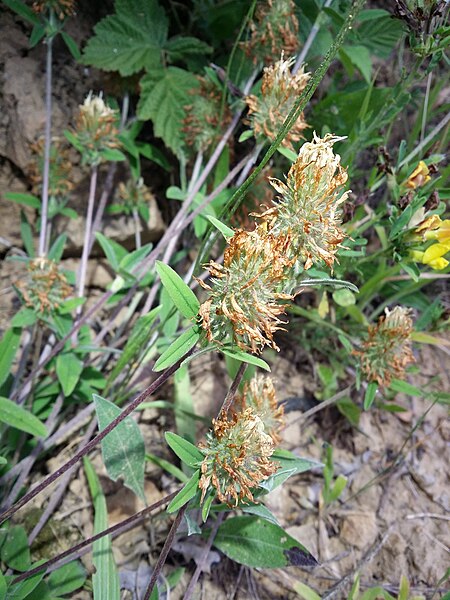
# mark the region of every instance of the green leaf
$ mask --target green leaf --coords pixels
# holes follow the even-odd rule
[[[88,42],[84,50],[82,62],[108,71],[118,71],[123,76],[129,76],[144,69],[148,70],[157,68],[161,63],[161,50],[167,40],[168,21],[164,11],[155,0],[115,0],[115,14],[105,17],[94,28],[95,35]]]
[[[375,382],[370,382],[368,385],[365,393],[364,402],[363,407],[364,405],[364,410],[368,410],[372,405],[378,388],[378,384]]]
[[[279,526],[261,518],[250,516],[239,516],[226,520],[219,528],[213,544],[227,556],[238,563],[255,568],[281,568],[289,566],[317,566],[317,561],[302,544],[288,534]]]
[[[2,385],[10,373],[10,370],[13,362],[19,345],[21,334],[21,330],[15,327],[13,327],[6,331],[0,343],[0,385]]]
[[[124,484],[145,502],[144,483],[145,453],[145,446],[141,431],[132,417],[128,416],[111,431],[101,442],[103,459],[110,478],[115,482],[122,476]],[[93,398],[95,405],[100,432],[104,430],[122,411],[117,405],[93,393]]]
[[[197,298],[193,292],[175,271],[169,266],[160,261],[156,261],[156,269],[163,285],[166,289],[173,302],[178,309],[186,318],[191,319],[197,316],[200,304]]]
[[[214,227],[220,231],[226,240],[227,240],[234,235],[235,231],[223,223],[218,219],[211,215],[207,215],[206,217]]]
[[[199,55],[204,56],[212,53],[212,49],[209,45],[195,37],[185,36],[177,36],[168,40],[164,45],[164,50],[169,53],[171,62],[177,62],[175,61],[183,60],[187,57],[194,55]]]
[[[146,460],[149,461],[158,466],[180,481],[180,482],[185,484],[189,477],[180,469],[168,461],[150,453],[146,453]]]
[[[358,28],[357,33],[361,44],[367,47],[375,55],[385,59],[389,58],[392,50],[403,34],[404,28],[400,21],[392,18],[390,14],[385,15],[387,16],[363,22]]]
[[[347,484],[347,477],[341,474],[336,478],[336,479],[330,492],[327,499],[327,503],[330,503],[338,499],[340,495],[341,495]]]
[[[259,367],[269,372],[271,371],[270,366],[263,360],[255,356],[235,348],[229,348],[221,347],[217,349],[224,354],[241,362],[245,362]]]
[[[196,422],[191,416],[195,411],[191,390],[191,383],[187,366],[180,367],[174,375],[174,403],[176,408],[175,417],[176,430],[181,437],[195,441],[196,429]]]
[[[83,586],[87,576],[86,570],[78,560],[76,560],[64,565],[51,573],[47,580],[47,584],[53,596],[59,596],[71,593]]]
[[[7,583],[4,576],[2,572],[0,570],[0,599],[3,600],[6,598]]]
[[[126,161],[126,157],[124,153],[117,149],[111,148],[106,148],[100,152],[100,154],[104,160],[114,162]]]
[[[41,202],[40,199],[33,195],[25,193],[20,193],[8,192],[4,194],[5,199],[39,210],[41,206]]]
[[[136,277],[131,273],[146,257],[150,252],[152,248],[152,244],[146,244],[140,248],[133,251],[122,258],[119,265],[119,272],[122,276],[129,275],[134,278]]]
[[[77,358],[75,354],[71,352],[72,353],[63,353],[58,355],[56,361],[56,373],[64,394],[67,397],[71,395],[75,388],[78,382],[83,369],[83,363]]]
[[[393,391],[403,393],[412,396],[422,397],[426,395],[422,390],[415,386],[408,383],[408,382],[396,379],[393,379],[389,385],[389,389]]]
[[[194,472],[191,478],[184,486],[181,490],[170,503],[167,508],[167,511],[169,514],[177,511],[188,502],[196,495],[199,490],[198,484],[200,477],[200,471],[198,470]]]
[[[44,569],[42,572],[37,573],[33,576],[21,581],[16,584],[12,584],[9,586],[4,600],[23,600],[27,598],[39,584],[45,575]]]
[[[31,559],[30,550],[28,544],[28,538],[25,529],[21,526],[17,525],[10,528],[1,550],[1,560],[10,568],[19,571],[25,571],[30,567]]]
[[[40,20],[37,14],[28,6],[19,0],[3,0],[4,4],[21,17],[34,25],[40,25]]]
[[[119,269],[119,265],[121,260],[128,254],[126,249],[115,241],[109,239],[100,232],[96,232],[95,236],[103,250],[111,266],[116,273]]]
[[[165,369],[173,365],[179,360],[188,352],[189,352],[198,341],[200,337],[196,327],[192,327],[185,332],[170,345],[163,353],[156,362],[153,368],[153,371],[157,372]]]
[[[305,472],[314,468],[319,468],[324,467],[322,463],[312,460],[298,457],[290,451],[277,449],[273,454],[271,459],[279,463],[280,467],[275,473],[265,480],[260,483],[258,486],[267,492],[270,492],[281,485],[292,476],[301,473]]]
[[[354,293],[348,289],[342,288],[344,289],[338,289],[333,292],[332,296],[335,302],[340,306],[345,307],[354,305],[356,303],[356,299]]]
[[[120,587],[118,571],[114,561],[112,550],[111,537],[110,535],[102,537],[93,543],[92,550],[92,560],[94,568],[94,573],[92,577],[93,591],[93,596],[94,600],[120,600]],[[87,479],[94,506],[94,535],[108,528],[108,519],[106,501],[96,474],[89,459],[86,456],[83,460]]]
[[[295,592],[304,600],[321,600],[321,597],[311,588],[302,582],[296,581],[293,585]]]
[[[67,234],[62,232],[53,243],[48,253],[48,258],[56,262],[58,262],[62,257],[64,249],[65,244],[67,239]]]
[[[204,458],[204,454],[194,445],[180,436],[172,432],[165,432],[165,438],[167,443],[175,454],[179,457],[182,462],[193,468],[197,468]]]
[[[14,316],[11,322],[12,327],[27,327],[34,324],[37,320],[37,316],[34,310],[26,307],[22,307]]]
[[[161,137],[166,145],[176,154],[180,152],[183,144],[183,120],[185,116],[185,107],[190,96],[190,91],[197,88],[199,84],[194,74],[176,67],[169,67],[165,69],[159,69],[145,75],[140,81],[141,95],[137,108],[138,119],[146,120],[151,119],[154,125],[154,132],[157,137]]]
[[[34,239],[33,230],[29,222],[25,212],[21,209],[21,221],[20,225],[21,237],[23,241],[25,249],[27,253],[30,258],[34,258],[35,256]]]
[[[0,396],[0,422],[3,422],[10,426],[30,434],[37,437],[47,437],[48,434],[45,425],[34,415],[27,410],[8,399]]]
[[[77,44],[73,38],[67,32],[63,31],[61,31],[61,36],[63,39],[69,51],[74,59],[78,62],[80,62],[81,58],[81,54]]]
[[[348,59],[361,73],[368,84],[370,84],[371,79],[372,65],[370,50],[364,46],[360,45],[342,46],[340,52],[345,54]]]
[[[253,504],[249,505],[244,505],[241,507],[243,512],[247,514],[251,514],[264,519],[276,525],[279,525],[278,521],[271,511],[263,504]]]

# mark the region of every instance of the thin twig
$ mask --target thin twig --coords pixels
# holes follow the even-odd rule
[[[54,566],[68,556],[71,556],[70,561],[80,557],[83,554],[79,551],[84,549],[103,537],[107,535],[112,535],[115,537],[121,534],[135,526],[142,520],[147,517],[148,514],[174,498],[179,491],[178,490],[161,499],[132,516],[84,540],[78,544],[61,553],[37,567],[23,573],[16,577],[13,583],[17,583],[34,575],[39,572],[45,571],[46,573],[60,567],[62,565]]]
[[[178,512],[167,537],[153,572],[143,600],[149,600],[154,587],[157,581],[159,575],[165,563],[168,554],[172,546],[176,534],[186,510],[187,506],[185,504]]]
[[[194,347],[176,363],[161,373],[161,375],[134,400],[103,430],[70,459],[54,472],[38,484],[10,508],[0,514],[0,524],[13,515],[21,508],[76,464],[82,458],[86,455],[120,423],[161,386],[166,382],[169,378],[178,368],[182,361],[192,354],[194,350]]]
[[[78,281],[77,285],[78,291],[78,297],[83,298],[86,279],[87,267],[89,255],[89,244],[91,236],[92,224],[96,190],[98,171],[97,165],[92,166],[88,203],[86,218],[84,241],[80,266],[78,274]],[[80,306],[78,314],[82,311]]]
[[[247,363],[242,362],[230,387],[226,397],[218,414],[219,417],[222,413],[226,414],[232,405],[237,391],[247,367]]]
[[[46,105],[45,103],[46,116],[44,140],[44,158],[43,173],[42,194],[41,217],[38,256],[45,256],[46,252],[47,242],[48,206],[49,188],[50,158],[51,134],[52,100],[52,52],[53,36],[46,37],[47,50],[46,57]],[[50,9],[50,20],[52,17],[52,12]]]
[[[226,514],[222,512],[218,516],[212,528],[206,544],[203,549],[196,566],[196,568],[187,588],[184,595],[183,600],[190,600],[194,591],[197,582],[203,570],[216,535],[219,527],[221,524]]]

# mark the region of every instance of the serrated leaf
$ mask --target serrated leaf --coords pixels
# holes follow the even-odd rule
[[[145,447],[141,431],[132,417],[128,416],[111,431],[101,442],[103,459],[109,475],[114,482],[121,476],[125,485],[130,488],[133,492],[145,502],[144,485]],[[93,395],[100,432],[104,429],[121,413],[121,409],[111,402],[94,393]]]
[[[71,395],[78,382],[83,369],[83,363],[76,357],[74,353],[62,353],[57,356],[56,363],[56,373],[64,394],[67,397]]]
[[[115,14],[105,17],[94,28],[95,35],[88,41],[83,54],[82,62],[108,71],[117,71],[123,76],[128,76],[145,69],[154,69],[161,65],[161,50],[167,40],[168,21],[164,11],[155,0],[115,0]]]
[[[193,55],[206,55],[212,53],[212,49],[209,45],[195,37],[185,36],[177,36],[168,40],[164,45],[164,50],[169,53],[171,62],[175,62]]]
[[[317,566],[317,561],[302,544],[288,534],[279,526],[261,518],[250,516],[238,516],[226,520],[219,528],[213,544],[232,560],[250,567],[259,568],[281,568],[289,566]]]
[[[163,353],[156,362],[153,368],[153,371],[158,372],[171,366],[183,357],[197,343],[200,338],[200,334],[198,332],[196,327],[192,327],[175,340]]]
[[[181,490],[170,503],[167,508],[167,512],[170,513],[176,512],[178,510],[188,502],[196,495],[199,490],[198,484],[200,477],[200,471],[196,470],[189,481],[185,485]]]
[[[195,318],[197,316],[200,304],[194,293],[173,269],[160,261],[156,261],[156,269],[163,285],[166,289],[171,299],[182,315],[189,319]]]
[[[239,350],[234,348],[229,348],[221,347],[220,350],[225,355],[240,361],[257,366],[269,372],[271,371],[270,366],[263,360],[253,355]]]
[[[159,69],[145,75],[140,81],[141,95],[137,109],[138,117],[143,120],[153,120],[155,135],[162,138],[165,144],[176,154],[181,150],[183,143],[183,120],[185,116],[184,106],[189,103],[190,91],[198,87],[199,83],[194,74],[176,67],[171,66],[166,69]]]
[[[0,422],[6,423],[8,425],[32,435],[45,438],[47,435],[47,430],[44,424],[34,415],[27,410],[4,397],[0,397]]]
[[[172,432],[165,432],[165,438],[167,443],[172,450],[180,459],[184,463],[194,468],[203,461],[204,457],[203,453],[193,444],[180,436]]]

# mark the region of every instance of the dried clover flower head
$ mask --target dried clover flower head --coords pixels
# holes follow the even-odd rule
[[[212,485],[216,490],[219,500],[231,506],[233,502],[236,506],[239,501],[246,500],[253,501],[253,496],[251,490],[277,470],[277,464],[269,460],[274,450],[273,438],[264,431],[264,423],[251,407],[238,414],[234,413],[229,419],[226,415],[221,414],[219,418],[213,420],[213,431],[207,434],[206,445],[202,448],[205,458],[201,465],[201,477],[198,485],[202,491],[202,501]]]
[[[376,325],[369,326],[367,338],[363,344],[361,350],[354,353],[359,357],[361,369],[368,381],[376,382],[381,386],[389,386],[392,378],[403,379],[405,366],[414,361],[411,348],[411,334],[413,330],[413,323],[410,309],[398,306],[391,311],[387,309]]]
[[[285,312],[284,306],[278,302],[283,299],[291,299],[290,295],[282,293],[282,284],[286,276],[286,271],[290,264],[286,257],[290,241],[288,236],[278,238],[269,234],[262,236],[257,232],[237,231],[230,241],[225,253],[223,266],[211,261],[208,268],[212,277],[211,286],[201,283],[204,288],[211,292],[209,299],[202,304],[199,311],[203,327],[206,331],[208,340],[218,343],[231,342],[246,351],[260,352],[266,344],[278,350],[273,338],[274,333],[281,328],[279,316]]]
[[[44,12],[47,10],[52,10],[57,16],[61,20],[66,18],[75,14],[75,4],[74,0],[37,0],[33,2],[32,7],[33,11],[39,14]]]
[[[249,122],[256,138],[267,138],[271,141],[275,139],[299,95],[305,87],[310,76],[309,72],[305,74],[303,66],[295,75],[291,74],[290,69],[294,62],[294,58],[286,60],[282,58],[272,66],[265,68],[262,81],[261,93],[260,97],[252,95],[247,96],[245,100],[249,108]],[[302,131],[308,127],[302,112],[281,144],[292,149],[292,142],[298,142],[302,137]]]
[[[29,261],[28,267],[28,277],[27,281],[18,281],[15,285],[24,302],[27,307],[32,308],[37,312],[44,314],[49,314],[60,306],[61,302],[65,299],[72,293],[72,289],[68,284],[65,276],[54,261],[41,257]]]
[[[120,144],[118,137],[119,132],[117,128],[118,116],[118,111],[112,109],[106,105],[101,95],[95,96],[90,91],[83,104],[79,106],[79,113],[77,118],[75,134],[80,145],[84,147],[85,153],[83,156],[85,161],[92,165],[98,164],[102,161],[101,152],[107,149],[118,148]]]
[[[284,410],[283,406],[278,404],[276,397],[275,389],[271,377],[255,376],[250,381],[245,383],[242,394],[236,403],[243,410],[247,407],[252,408],[261,419],[264,424],[265,431],[273,440],[276,445],[280,440],[279,432],[284,424],[283,414],[284,416]]]
[[[49,195],[55,197],[67,197],[69,193],[74,187],[69,178],[72,170],[72,165],[69,156],[69,151],[67,147],[63,146],[59,138],[53,138],[50,150],[49,177]],[[35,159],[29,166],[29,176],[33,186],[33,192],[40,195],[43,179],[42,175],[43,171],[44,139],[42,137],[30,146],[35,155]]]
[[[151,191],[144,183],[143,178],[136,180],[130,179],[126,184],[122,182],[119,183],[118,190],[119,198],[127,209],[132,210],[137,208],[141,205],[148,204],[154,197]]]
[[[274,56],[279,55],[280,51],[284,51],[289,55],[295,55],[299,49],[298,22],[295,12],[295,3],[291,0],[265,0],[257,4],[254,19],[250,25],[251,36],[249,40],[243,44],[244,52],[252,58],[255,64],[261,60],[267,63],[272,62]]]
[[[183,130],[185,133],[185,140],[187,145],[192,147],[198,152],[204,152],[212,145],[217,142],[222,132],[229,124],[231,120],[231,114],[227,105],[222,108],[222,93],[213,82],[203,77],[199,77],[200,87],[192,90],[192,101],[189,105],[185,106],[186,115]]]
[[[266,223],[269,232],[276,236],[283,236],[290,232],[291,242],[288,249],[288,257],[295,261],[303,261],[303,269],[309,269],[314,262],[323,261],[331,268],[338,248],[345,236],[341,226],[341,205],[348,198],[349,191],[342,192],[342,189],[347,180],[347,172],[340,164],[340,156],[333,153],[333,144],[337,141],[344,139],[328,134],[322,139],[314,134],[313,141],[302,145],[297,159],[290,169],[285,183],[275,179],[271,180],[272,185],[280,195],[275,206],[262,213],[259,218]]]

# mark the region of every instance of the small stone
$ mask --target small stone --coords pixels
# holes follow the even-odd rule
[[[361,549],[365,548],[373,543],[377,537],[378,529],[376,522],[375,513],[371,512],[364,512],[366,513],[353,514],[345,517],[343,525],[341,529],[340,536],[341,539],[350,545]]]

